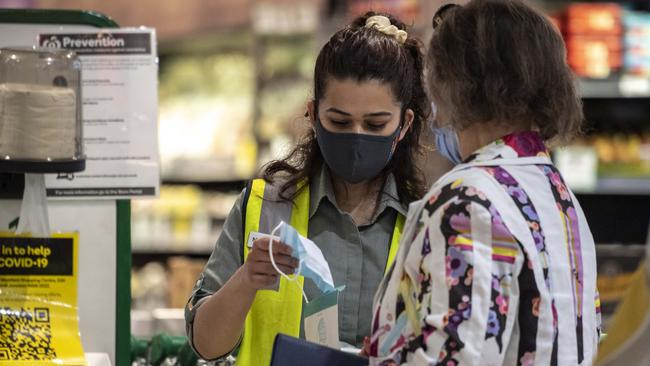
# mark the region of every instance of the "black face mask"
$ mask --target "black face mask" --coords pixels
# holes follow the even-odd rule
[[[336,133],[325,130],[318,118],[315,123],[316,136],[320,149],[325,161],[333,173],[350,183],[359,183],[376,177],[384,168],[390,160],[401,129],[399,126],[391,136],[380,136],[352,133]]]

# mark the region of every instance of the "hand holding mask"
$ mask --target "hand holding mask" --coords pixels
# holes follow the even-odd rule
[[[311,279],[324,294],[336,290],[329,266],[320,249],[313,241],[300,235],[294,228],[282,221],[271,233],[271,240],[269,244],[269,253],[271,261],[276,271],[288,280],[293,281],[297,281],[297,276],[291,277],[279,269],[274,260],[272,247],[275,236],[278,231],[280,232],[279,240],[293,249],[292,256],[298,260],[299,264],[295,274],[304,276]],[[308,300],[303,290],[303,295],[307,303]]]

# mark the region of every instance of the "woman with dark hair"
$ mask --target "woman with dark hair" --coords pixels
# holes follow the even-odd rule
[[[302,293],[295,285],[280,277],[269,257],[269,238],[254,238],[257,233],[269,233],[281,221],[289,223],[301,234],[317,244],[330,266],[334,284],[347,286],[338,296],[339,340],[358,347],[370,331],[372,296],[396,253],[407,204],[425,194],[422,174],[414,164],[420,150],[420,132],[430,108],[423,85],[423,58],[419,42],[407,34],[404,24],[389,15],[368,13],[332,36],[319,52],[314,71],[314,98],[307,106],[310,131],[285,160],[271,162],[264,170],[263,178],[252,181],[243,192],[226,221],[223,231],[186,307],[186,319],[188,336],[197,353],[207,359],[219,358],[238,349],[237,363],[247,365],[268,365],[275,335],[279,333],[302,337]],[[298,264],[287,245],[275,243],[272,248],[275,263],[282,272],[293,273]],[[311,281],[304,281],[304,291],[310,300],[321,292]]]
[[[366,348],[373,365],[590,365],[597,350],[600,323],[596,282],[596,260],[593,239],[583,213],[575,197],[550,159],[547,143],[567,142],[579,131],[583,116],[572,74],[566,62],[565,48],[561,36],[547,18],[518,0],[473,0],[463,6],[454,5],[441,8],[433,19],[434,30],[428,55],[427,76],[433,102],[437,109],[435,120],[438,150],[458,165],[434,184],[424,198],[411,205],[396,260],[381,284],[375,300],[371,339]]]

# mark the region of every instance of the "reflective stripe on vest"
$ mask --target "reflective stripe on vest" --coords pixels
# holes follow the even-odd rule
[[[275,336],[279,333],[299,337],[302,312],[302,293],[296,284],[288,281],[281,276],[279,290],[258,290],[254,301],[246,319],[244,332],[237,358],[237,365],[269,365]],[[293,202],[281,201],[268,198],[278,196],[269,192],[273,187],[260,178],[252,181],[250,196],[246,205],[245,232],[243,246],[244,260],[248,257],[249,249],[247,245],[250,232],[258,232],[269,233],[282,220],[289,223],[303,236],[308,238],[309,210],[310,197],[308,185],[301,189]],[[405,219],[402,215],[398,214],[390,245],[388,259],[385,267],[387,272],[396,256],[400,237]],[[298,284],[303,285],[304,279],[301,275]]]

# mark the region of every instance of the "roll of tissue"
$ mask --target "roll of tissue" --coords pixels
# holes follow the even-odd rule
[[[75,138],[76,130],[76,98],[75,91],[71,88],[12,83],[0,84],[0,158],[23,159],[35,160],[58,159],[72,159],[76,154]]]

